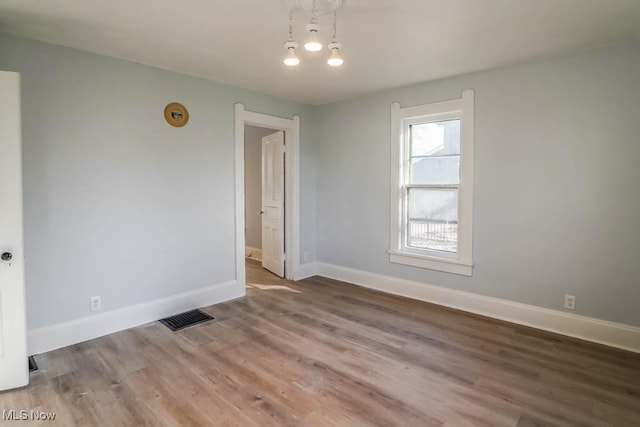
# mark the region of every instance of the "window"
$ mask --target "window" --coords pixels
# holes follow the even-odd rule
[[[390,248],[390,262],[466,275],[472,275],[472,217],[473,165],[473,90],[463,91],[463,98],[413,107],[402,108],[397,103],[392,105],[391,225]]]

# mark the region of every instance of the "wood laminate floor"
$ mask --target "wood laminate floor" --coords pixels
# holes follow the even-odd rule
[[[56,420],[31,424],[71,426],[454,426],[532,426],[557,425],[604,426],[640,426],[640,355],[634,354],[386,294],[318,277],[294,283],[282,280],[262,270],[255,261],[247,261],[248,295],[244,298],[206,308],[217,320],[175,333],[156,322],[37,356],[40,371],[32,374],[30,387],[0,394],[0,409],[56,411]]]

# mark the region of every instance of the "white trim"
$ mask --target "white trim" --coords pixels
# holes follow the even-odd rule
[[[466,106],[463,101],[465,94],[470,92],[473,96],[473,90],[464,90],[462,94],[462,98],[426,104],[410,107],[401,108],[402,112],[401,118],[412,119],[424,116],[438,116],[447,114],[454,111],[462,111]]]
[[[245,258],[249,258],[255,260],[261,261],[262,259],[262,250],[258,248],[247,246],[245,248]]]
[[[381,291],[448,307],[568,336],[635,352],[640,353],[640,327],[613,322],[496,298],[441,287],[358,270],[326,263],[318,262],[317,266],[319,275]]]
[[[473,234],[473,199],[474,91],[469,89],[462,92],[462,98],[411,107],[402,108],[398,102],[391,105],[390,200],[390,262],[458,274],[471,276],[473,269],[472,242]],[[445,253],[416,250],[404,247],[404,231],[405,193],[401,176],[405,173],[405,153],[407,141],[407,131],[409,124],[444,120],[458,117],[461,121],[461,162],[458,207],[458,252],[450,257]]]
[[[244,117],[245,112],[243,103],[236,103],[235,108],[235,199],[235,267],[236,275],[235,279],[237,283],[246,288],[245,264],[243,251],[245,239],[244,196],[244,138],[245,140],[244,131],[245,126]]]
[[[465,90],[462,94],[463,119],[461,123],[461,161],[459,195],[459,214],[462,221],[459,228],[459,245],[460,259],[469,265],[473,265],[472,247],[473,235],[473,204],[474,182],[474,94],[474,90]]]
[[[285,224],[286,264],[285,269],[286,278],[290,280],[294,280],[300,267],[300,246],[301,248],[300,218],[300,117],[296,114],[293,119],[286,122],[290,124],[291,128],[285,130],[285,170]]]
[[[294,280],[302,280],[310,277],[317,276],[318,272],[317,262],[311,262],[309,263],[301,264],[296,276]]]
[[[42,353],[78,343],[151,322],[186,311],[219,303],[241,297],[245,295],[245,288],[234,281],[230,281],[178,294],[172,296],[118,309],[91,316],[28,331],[28,347],[30,355]]]
[[[390,262],[400,264],[446,272],[461,275],[472,276],[473,266],[465,264],[461,261],[454,259],[438,259],[434,257],[430,257],[428,258],[423,255],[412,254],[407,252],[390,252]]]
[[[287,119],[278,117],[250,111],[244,110],[243,106],[245,125],[251,125],[263,127],[267,127],[269,129],[282,130],[293,129],[294,127],[293,119]],[[243,105],[241,104],[235,104],[238,105]]]
[[[399,170],[402,170],[403,153],[401,152],[402,146],[400,138],[401,132],[400,103],[392,103],[391,108],[390,162],[390,247],[389,252],[399,251],[400,245],[400,231],[402,228],[402,220],[401,216],[402,206],[402,190]]]
[[[296,114],[292,120],[244,110],[243,103],[236,103],[235,108],[235,211],[236,222],[235,233],[236,255],[236,281],[245,287],[245,274],[244,251],[245,246],[244,225],[244,125],[251,125],[285,131],[286,156],[285,161],[285,237],[286,257],[285,274],[287,279],[294,280],[300,267],[300,191],[299,187],[300,177],[299,159],[300,153],[300,118]]]

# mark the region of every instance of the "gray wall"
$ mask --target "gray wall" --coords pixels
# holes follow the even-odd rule
[[[301,115],[302,229],[301,251],[315,256],[315,216],[308,213],[315,208],[315,154],[309,125],[311,108],[279,98],[127,62],[8,36],[0,36],[0,69],[22,73],[26,278],[29,329],[37,328],[90,315],[89,297],[100,294],[106,311],[234,279],[234,102],[244,102],[246,109],[284,117]],[[163,120],[163,107],[170,101],[182,102],[190,111],[190,122],[183,128],[172,128]]]
[[[382,274],[560,310],[565,292],[577,296],[577,313],[640,326],[640,166],[640,43],[633,43],[577,55],[406,87],[315,108],[314,124],[317,128],[318,172],[318,259],[326,262]],[[475,267],[472,278],[388,263],[390,104],[399,101],[404,107],[455,98],[466,88],[475,89],[475,144],[474,251]]]
[[[636,43],[520,66],[480,73],[378,93],[347,101],[313,108],[274,97],[140,65],[13,37],[0,36],[0,69],[22,72],[26,258],[28,321],[31,329],[89,315],[89,296],[101,295],[105,311],[234,279],[233,103],[242,101],[249,110],[287,117],[301,115],[301,252],[316,260],[316,233],[319,260],[373,272],[558,309],[566,292],[577,296],[577,313],[639,325],[640,275],[640,202],[638,194],[640,146],[640,44]],[[407,106],[457,97],[465,87],[476,90],[476,137],[474,245],[475,271],[471,278],[388,263],[389,187],[389,105],[396,100]],[[183,102],[192,116],[186,128],[173,129],[163,121],[162,108],[170,101]]]
[[[245,126],[245,246],[262,249],[262,219],[260,214],[262,206],[262,138],[275,132],[274,130],[253,126]]]

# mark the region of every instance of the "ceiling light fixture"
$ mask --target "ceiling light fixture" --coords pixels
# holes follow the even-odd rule
[[[343,65],[344,61],[339,52],[342,47],[342,44],[338,42],[336,37],[337,31],[337,11],[334,11],[333,39],[331,43],[327,46],[331,53],[331,57],[327,60],[327,64],[332,67],[338,67]]]
[[[289,16],[289,37],[287,41],[284,45],[288,53],[282,62],[288,66],[297,66],[301,62],[295,51],[299,45],[293,40],[293,16],[294,10],[301,10],[310,14],[311,18],[311,22],[304,27],[309,34],[309,39],[303,44],[306,51],[317,52],[322,50],[323,44],[319,37],[319,32],[320,26],[318,22],[318,17],[333,13],[334,15],[332,42],[326,46],[332,52],[326,63],[332,67],[338,67],[344,64],[344,60],[341,55],[342,44],[336,39],[337,27],[337,11],[343,4],[343,0],[289,0],[292,4]]]
[[[293,38],[293,10],[291,10],[289,17],[289,36],[288,40],[284,44],[285,48],[287,49],[288,53],[283,62],[286,66],[296,66],[300,64],[300,59],[295,55],[295,50],[298,46],[298,43],[295,42]]]
[[[295,66],[299,65],[300,61],[300,59],[296,56],[295,51],[295,50],[298,46],[298,44],[294,41],[289,41],[285,43],[285,47],[287,48],[289,53],[287,55],[283,61],[284,64],[288,66]]]
[[[315,16],[311,22],[304,27],[310,33],[310,37],[304,45],[305,49],[312,52],[316,52],[322,50],[322,44],[319,39],[318,36],[319,25],[315,22]]]
[[[330,43],[328,46],[332,53],[330,57],[327,61],[328,66],[337,67],[343,65],[344,61],[339,53],[339,49],[341,48],[341,44],[339,43]]]
[[[319,40],[318,36],[319,26],[317,22],[317,7],[316,0],[312,0],[312,18],[310,23],[305,26],[305,29],[310,33],[310,37],[304,45],[305,49],[312,52],[316,52],[322,50],[322,44]]]

